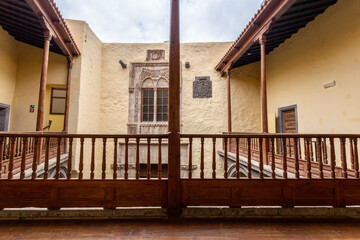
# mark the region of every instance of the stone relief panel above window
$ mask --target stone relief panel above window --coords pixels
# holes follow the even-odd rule
[[[147,50],[147,56],[146,60],[149,61],[165,61],[165,50]]]

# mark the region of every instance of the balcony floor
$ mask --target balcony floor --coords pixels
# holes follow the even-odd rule
[[[329,239],[360,239],[360,222],[354,220],[350,221],[336,220],[329,221],[325,220],[319,221],[282,220],[206,220],[185,220],[175,223],[170,223],[164,220],[60,220],[38,221],[4,221],[0,222],[0,239],[12,240],[19,239],[32,239],[43,240],[52,239],[56,240],[65,239],[80,239],[84,240],[101,239],[195,239],[199,240],[222,239]]]

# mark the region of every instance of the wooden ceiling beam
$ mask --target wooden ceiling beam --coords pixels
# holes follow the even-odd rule
[[[0,5],[1,5],[9,9],[13,9],[33,16],[36,17],[36,14],[27,7],[22,7],[16,4],[19,1],[13,1],[9,2],[2,0],[4,1],[0,1]]]
[[[30,26],[36,29],[41,29],[43,28],[39,27],[39,21],[31,21],[16,17],[13,17],[15,16],[7,13],[1,12],[0,13],[2,17],[4,17],[8,18],[8,19],[13,21],[16,22],[20,23],[26,26]]]
[[[16,26],[21,29],[22,28],[27,30],[32,31],[35,33],[40,34],[38,33],[43,34],[43,33],[42,29],[31,27],[33,26],[24,26],[24,25],[17,22],[15,22],[6,18],[5,18],[1,16],[0,15],[0,20],[3,24],[9,26],[7,27]]]
[[[38,21],[37,17],[27,15],[15,10],[9,9],[5,7],[0,5],[0,10],[1,14],[7,13],[7,15],[15,16],[19,18],[26,19],[29,21],[35,22],[39,22]]]

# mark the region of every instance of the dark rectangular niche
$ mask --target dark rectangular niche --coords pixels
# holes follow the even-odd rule
[[[211,98],[212,96],[212,83],[209,76],[205,76],[203,77],[195,77],[195,81],[193,83],[193,98]]]

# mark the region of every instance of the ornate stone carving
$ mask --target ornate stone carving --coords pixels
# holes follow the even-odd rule
[[[149,61],[165,61],[165,50],[147,50],[147,56],[146,60]]]
[[[156,79],[163,78],[168,79],[169,77],[169,69],[167,68],[155,70],[147,68],[143,68],[140,76],[140,80],[142,81],[148,79],[146,78],[150,78],[154,80]]]
[[[211,98],[212,96],[212,83],[209,76],[204,76],[206,77],[196,77],[194,82],[193,83],[193,98]]]
[[[131,134],[137,134],[137,125],[135,124],[128,124],[128,133]]]

